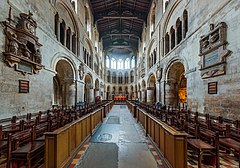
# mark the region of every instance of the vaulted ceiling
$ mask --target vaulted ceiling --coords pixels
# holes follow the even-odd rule
[[[94,17],[94,21],[98,28],[98,30],[103,41],[103,45],[104,49],[116,48],[120,49],[121,48],[129,47],[134,49],[138,49],[138,41],[141,37],[142,32],[144,23],[146,23],[148,13],[150,8],[151,0],[89,0],[91,5],[92,10]]]

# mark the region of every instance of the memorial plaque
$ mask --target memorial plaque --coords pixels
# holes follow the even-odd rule
[[[19,93],[29,93],[29,81],[23,80],[19,80]]]
[[[208,94],[217,94],[217,82],[211,82],[209,83],[208,84]]]
[[[218,50],[217,50],[213,52],[205,55],[204,58],[204,67],[209,67],[209,66],[217,64],[219,61],[219,59]]]
[[[19,63],[17,69],[19,71],[31,74],[32,72],[32,66],[24,63]]]
[[[200,51],[199,55],[201,58],[201,70],[200,68],[202,78],[209,78],[218,76],[226,74],[226,68],[227,62],[226,57],[230,55],[231,51],[227,49],[227,27],[226,23],[222,22],[218,23],[220,24],[210,24],[210,32],[205,35],[201,36],[200,43]]]

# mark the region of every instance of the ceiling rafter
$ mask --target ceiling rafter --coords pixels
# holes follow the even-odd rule
[[[146,23],[147,17],[150,7],[152,0],[89,0],[93,13],[94,17],[94,21],[97,26],[99,33],[101,39],[102,39],[104,48],[108,48],[110,46],[126,46],[130,47],[137,48],[139,39],[141,40],[141,36],[143,28],[144,23]]]

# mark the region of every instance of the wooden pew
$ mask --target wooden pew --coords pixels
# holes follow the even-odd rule
[[[232,138],[231,137],[231,130],[230,125],[226,125],[226,133],[225,137],[220,137],[219,140],[219,145],[220,147],[225,149],[228,150],[232,151],[238,158],[237,158],[239,162],[239,168],[240,168],[240,142],[237,141]]]
[[[201,140],[199,136],[200,130],[198,125],[196,125],[195,128],[196,130],[195,135],[196,139],[192,139],[192,138],[187,140],[188,144],[188,148],[193,150],[197,152],[198,154],[198,168],[201,168],[202,166],[202,161],[203,155],[207,155],[216,156],[216,160],[217,160],[216,164],[216,168],[219,168],[219,152],[218,145],[215,146],[215,147]],[[218,144],[218,140],[216,137],[216,141],[215,144]]]
[[[11,152],[11,156],[12,164],[19,164],[21,165],[23,161],[27,168],[30,168],[41,163],[43,163],[44,153],[44,149],[45,143],[43,142],[35,141],[36,137],[35,126],[33,126],[33,127],[29,132],[25,132],[24,135],[24,137],[18,137],[17,140],[18,140],[17,145],[15,145],[16,148]],[[25,144],[26,141],[29,136],[30,133],[30,143]],[[19,136],[21,136],[20,133]],[[16,139],[16,134],[15,137]],[[29,139],[28,140],[29,142]]]

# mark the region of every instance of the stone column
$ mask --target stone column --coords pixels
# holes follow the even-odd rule
[[[70,44],[69,48],[71,49],[68,49],[72,51],[72,31],[70,31],[70,36],[69,40],[70,40],[69,44]]]
[[[68,103],[66,103],[70,106],[75,105],[75,95],[76,97],[75,92],[76,94],[75,90],[76,91],[75,85],[75,81],[72,85],[71,83],[68,88],[69,88],[68,95],[68,101],[67,99]]]
[[[89,89],[88,102],[91,103],[89,102],[94,102],[94,89],[92,87]]]
[[[154,88],[152,87],[148,87],[147,90],[147,101],[148,103],[152,103],[153,102],[154,92]]]
[[[165,98],[166,100],[166,104],[169,105],[173,106],[177,106],[177,98],[176,93],[177,95],[176,90],[177,92],[176,88],[177,89],[176,87],[175,80],[168,80],[165,86],[165,90],[166,94],[165,92],[166,96]]]
[[[161,94],[161,87],[160,89],[161,85],[159,81],[158,81],[156,85],[156,100],[157,102],[161,102],[161,96],[160,98]]]
[[[145,102],[145,98],[146,94],[145,96],[145,90],[142,90],[141,97],[142,95],[141,100],[143,102]]]
[[[141,101],[141,91],[139,91],[137,92],[138,96],[138,100]]]
[[[99,91],[100,93],[99,89],[95,89],[95,95],[94,93],[95,97],[100,96],[100,95]]]
[[[81,79],[81,81],[77,81],[77,102],[84,102],[84,83]]]
[[[177,32],[177,27],[174,27],[175,31],[175,46],[177,46],[178,37]]]
[[[67,31],[66,26],[65,24],[64,31],[64,46],[66,46],[66,43],[67,39],[66,41],[67,37]]]

